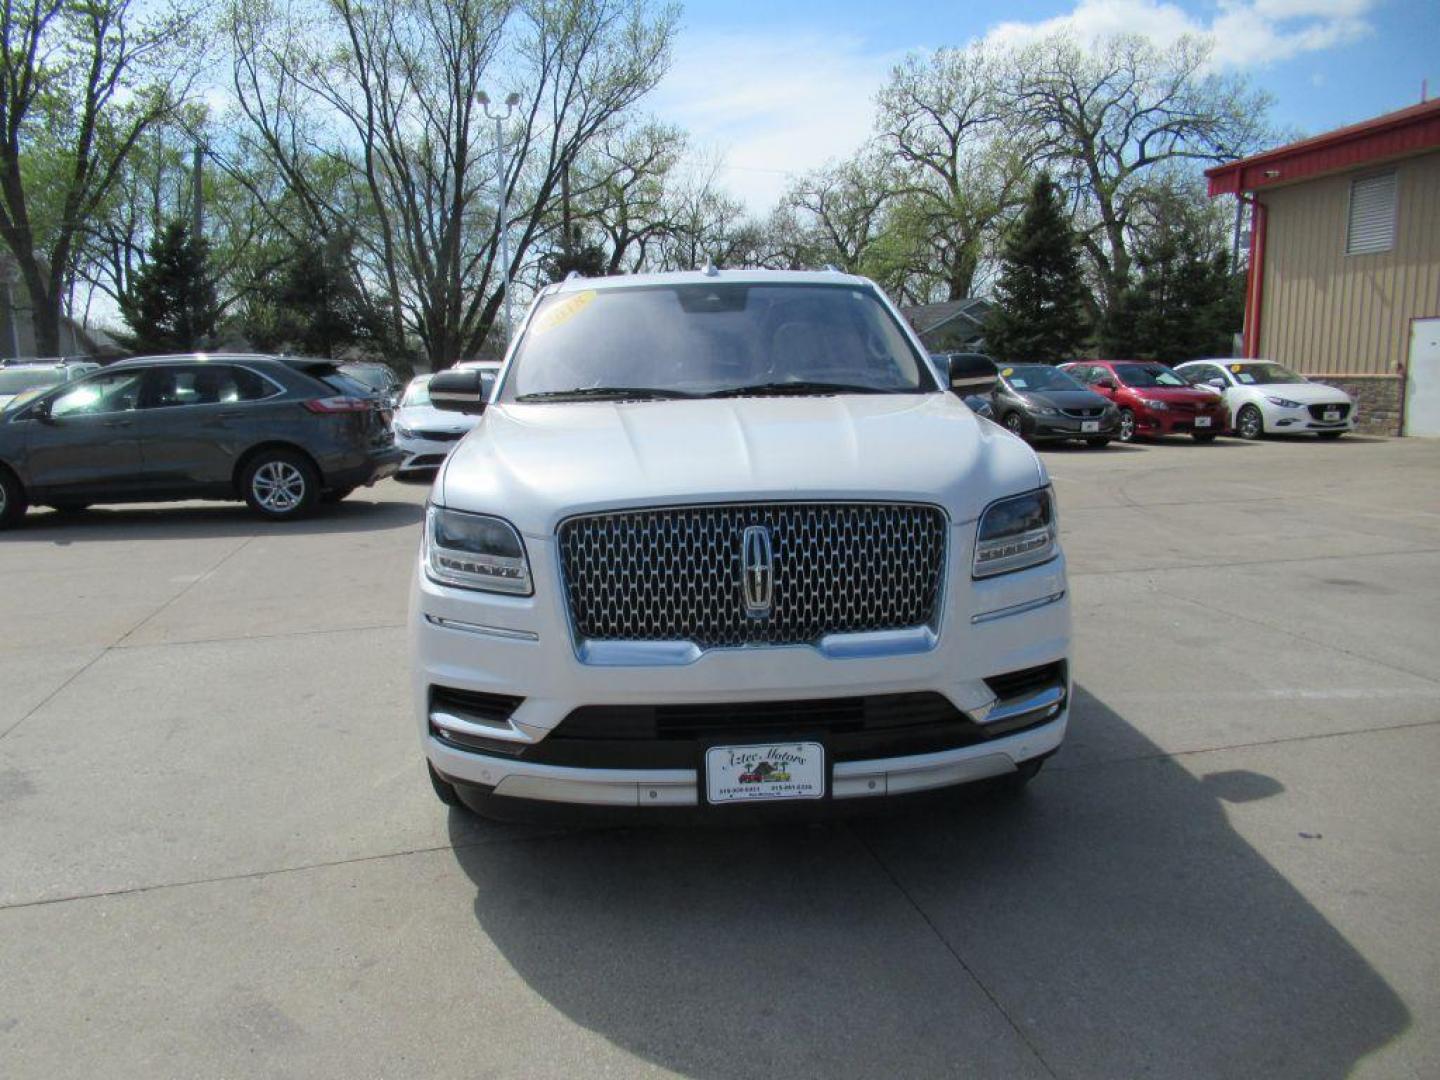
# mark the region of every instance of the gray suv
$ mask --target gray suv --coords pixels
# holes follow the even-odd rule
[[[197,498],[242,499],[263,518],[281,520],[301,516],[319,500],[336,500],[395,471],[402,454],[394,447],[388,413],[365,386],[347,377],[329,360],[251,355],[192,355],[125,360],[75,382],[17,397],[0,411],[0,528],[17,523],[31,503],[72,511],[96,503],[146,502]]]

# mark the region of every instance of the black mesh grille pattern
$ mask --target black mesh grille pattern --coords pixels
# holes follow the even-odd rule
[[[559,529],[560,554],[576,636],[583,640],[691,640],[702,647],[810,643],[832,633],[872,631],[933,624],[945,556],[946,518],[936,506],[855,503],[778,503],[704,506],[618,512],[572,518]],[[742,590],[742,536],[751,524],[768,528],[773,552],[773,609],[767,617],[748,617]]]

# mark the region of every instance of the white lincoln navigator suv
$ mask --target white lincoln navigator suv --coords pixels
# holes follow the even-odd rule
[[[986,360],[960,356],[941,386],[921,344],[873,282],[834,272],[707,271],[570,281],[544,289],[527,316],[487,402],[476,371],[441,372],[429,385],[435,406],[483,416],[442,465],[430,497],[411,600],[413,695],[432,782],[442,800],[505,818],[542,803],[675,810],[737,820],[777,802],[799,808],[891,797],[997,776],[1024,783],[1062,742],[1068,716],[1070,630],[1066,572],[1046,469],[1024,442],[974,415],[957,393],[984,392],[996,375]]]

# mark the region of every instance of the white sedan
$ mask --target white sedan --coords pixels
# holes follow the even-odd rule
[[[438,410],[430,402],[428,387],[431,376],[423,375],[415,378],[408,384],[394,415],[393,426],[396,446],[406,453],[397,472],[401,477],[431,474],[438,469],[454,446],[478,423],[480,417]],[[493,385],[494,374],[482,368],[482,384],[487,394]]]
[[[1321,438],[1335,439],[1354,429],[1356,416],[1355,402],[1343,390],[1321,383],[1313,382],[1272,360],[1191,360],[1174,369],[1193,385],[1210,387],[1221,393],[1229,413],[1232,431],[1241,438],[1255,439],[1265,434],[1296,434],[1313,432]]]

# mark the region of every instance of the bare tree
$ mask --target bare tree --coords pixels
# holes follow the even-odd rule
[[[171,115],[188,94],[201,63],[171,64],[178,50],[193,42],[194,13],[182,8],[144,17],[137,15],[130,0],[28,0],[0,6],[0,235],[15,261],[33,304],[37,351],[45,355],[59,352],[60,319],[74,275],[74,260],[83,229],[96,218],[137,144],[149,129]]]
[[[1178,164],[1196,166],[1240,157],[1263,142],[1269,98],[1238,77],[1225,77],[1209,72],[1210,45],[1196,38],[1183,38],[1165,50],[1136,35],[1113,38],[1090,50],[1064,33],[1035,44],[1017,56],[1018,72],[1010,92],[1016,118],[1040,139],[1041,156],[1057,179],[1071,188],[1080,216],[1093,224],[1080,238],[1093,265],[1106,309],[1114,305],[1130,280],[1132,261],[1130,227],[1148,178]]]
[[[249,0],[231,16],[236,96],[254,135],[321,223],[363,219],[362,248],[387,300],[391,335],[397,344],[413,334],[435,368],[479,351],[502,305],[505,274],[521,275],[538,263],[536,246],[553,227],[553,211],[564,170],[613,127],[665,72],[676,13],[634,0],[297,0],[289,9],[258,9]],[[489,126],[475,97],[487,85],[521,90],[522,102],[509,124],[504,178],[513,223],[512,266],[501,267],[496,223],[496,167]],[[313,189],[304,166],[317,155],[345,170],[351,183],[330,194]]]

